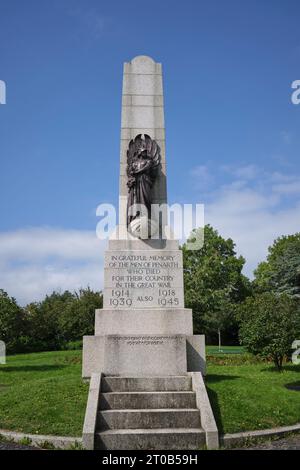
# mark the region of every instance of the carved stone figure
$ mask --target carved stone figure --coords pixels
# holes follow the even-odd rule
[[[135,139],[130,141],[127,153],[127,174],[128,180],[127,184],[129,192],[127,207],[127,227],[129,227],[133,220],[147,216],[148,220],[151,220],[152,187],[157,175],[161,160],[160,149],[156,141],[151,139],[151,137],[145,134],[144,139],[140,133]],[[146,214],[141,211],[140,205],[144,205],[143,210],[147,212]]]

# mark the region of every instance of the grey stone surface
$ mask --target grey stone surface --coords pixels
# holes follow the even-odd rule
[[[121,135],[120,158],[121,167],[120,176],[120,195],[127,196],[128,194],[126,168],[127,164],[127,149],[130,140],[135,138],[139,134],[148,134],[153,139],[158,141],[161,149],[162,165],[162,170],[153,189],[156,199],[163,202],[167,201],[165,167],[165,131],[162,73],[161,64],[156,63],[152,58],[145,56],[139,56],[134,58],[131,62],[124,64],[122,100]],[[120,224],[124,223],[124,205],[120,204],[119,209]]]
[[[95,440],[95,434],[97,422],[99,399],[101,387],[101,383],[102,373],[97,374],[93,373],[91,377],[89,391],[88,399],[85,416],[83,429],[82,442],[85,449],[90,450],[94,450]]]
[[[182,251],[178,250],[142,250],[106,251],[105,255],[104,266],[105,273],[104,278],[104,308],[124,309],[125,308],[136,309],[145,308],[183,308],[184,304]]]
[[[154,377],[104,377],[102,380],[102,392],[111,392],[152,391],[191,391],[191,376],[183,376]]]
[[[201,372],[190,372],[192,380],[192,388],[196,395],[196,403],[197,407],[200,411],[201,423],[206,435],[206,445],[208,449],[219,449],[219,436],[218,431],[213,413],[203,378]]]
[[[121,392],[101,393],[100,400],[100,410],[117,409],[166,409],[168,408],[177,409],[196,408],[196,394],[192,391],[179,391],[174,392]]]
[[[188,375],[188,371],[200,371],[205,375],[205,346],[204,335],[193,336],[192,311],[184,308],[184,291],[182,253],[168,225],[166,206],[167,201],[162,73],[161,65],[146,56],[139,56],[124,65],[121,130],[120,163],[119,224],[110,238],[105,256],[104,291],[104,308],[95,312],[95,336],[84,337],[83,352],[83,377],[88,378],[94,373],[103,374],[102,390],[98,389],[98,395],[91,389],[86,421],[85,446],[91,448],[95,442],[98,449],[199,449],[206,442],[211,448],[215,443],[215,432],[208,411],[209,403],[202,377]],[[161,151],[161,169],[153,186],[152,203],[164,204],[162,226],[166,240],[139,240],[128,233],[126,223],[128,190],[127,185],[127,152],[129,141],[139,134],[147,134],[159,144]],[[98,404],[96,431],[94,425],[97,398]],[[202,418],[205,426],[205,434],[201,426]]]
[[[200,412],[196,409],[175,409],[149,410],[103,410],[99,412],[98,419],[99,427],[101,430],[112,429],[148,429],[171,428],[181,428],[184,422],[185,428],[200,428]]]
[[[205,339],[205,335],[192,335],[187,337],[187,371],[201,372],[205,377],[206,373],[206,362]]]
[[[192,309],[135,309],[137,310],[129,309],[120,310],[104,309],[97,309],[95,315],[95,335],[102,335],[117,334],[122,335],[137,334],[142,335],[146,333],[152,335],[160,334],[177,335],[191,335],[193,331],[192,313]],[[197,365],[199,371],[199,365],[192,351],[188,356],[190,367],[193,367],[193,364]]]
[[[178,240],[163,240],[159,239],[155,240],[141,240],[134,239],[136,240],[114,239],[110,238],[108,245],[108,249],[110,252],[119,251],[135,251],[158,250],[164,250],[171,251],[179,249],[179,245]]]
[[[244,432],[228,434],[221,436],[220,441],[223,447],[230,449],[231,448],[247,444],[251,441],[255,442],[264,439],[271,439],[278,438],[286,436],[286,439],[292,433],[299,433],[298,441],[300,445],[300,423],[293,425],[274,428],[257,430],[253,431]]]
[[[20,443],[25,439],[30,441],[30,445],[36,448],[42,448],[45,443],[51,444],[55,449],[63,449],[67,450],[82,444],[82,439],[78,437],[48,435],[24,433],[4,430],[0,429],[0,435],[6,439],[12,442],[3,442],[4,447],[3,450],[12,450],[16,449],[16,443]],[[11,445],[11,448],[8,447]],[[18,450],[22,450],[21,448]]]
[[[82,370],[82,378],[86,379],[91,377],[92,373],[99,373],[103,371],[104,363],[104,336],[83,336],[83,347]]]
[[[186,349],[186,341],[185,336],[179,335],[132,335],[128,336],[116,335],[109,335],[105,337],[105,346],[104,365],[103,372],[107,375],[128,375],[139,376],[178,375],[186,373],[187,368]]]
[[[191,450],[200,449],[205,443],[205,433],[200,429],[184,428],[168,429],[160,429],[114,430],[110,430],[101,432],[96,434],[96,441],[98,449],[123,450],[179,450],[177,449]]]

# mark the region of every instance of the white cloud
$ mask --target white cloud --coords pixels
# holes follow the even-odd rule
[[[196,182],[197,183],[197,187],[204,189],[206,189],[209,185],[213,183],[214,179],[207,166],[203,165],[199,165],[192,169],[190,173]]]
[[[281,209],[273,204],[272,194],[269,201],[257,193],[242,189],[240,191],[230,192],[224,189],[223,197],[214,199],[214,202],[205,206],[205,221],[218,229],[222,236],[232,238],[236,244],[237,252],[246,258],[245,274],[251,276],[258,263],[266,258],[267,254],[267,249],[278,236],[294,233],[300,230],[300,203],[298,202],[292,207],[285,209]]]
[[[258,167],[256,165],[250,164],[252,165],[246,165],[238,167],[239,166],[236,167],[228,165],[223,165],[220,170],[223,170],[232,175],[240,179],[246,180],[250,180],[256,177],[259,171]]]
[[[62,230],[50,228],[31,228],[9,232],[0,233],[0,287],[5,290],[23,304],[43,298],[46,293],[50,293],[54,290],[73,290],[88,286],[96,290],[101,290],[103,285],[103,254],[105,246],[105,241],[97,240],[95,232],[75,230]]]
[[[278,172],[269,173],[253,165],[243,166],[236,168],[229,166],[223,165],[216,169],[216,174],[226,171],[232,180],[227,184],[212,188],[205,206],[205,223],[209,223],[217,229],[222,236],[232,238],[236,244],[237,252],[246,258],[245,273],[251,276],[258,263],[267,257],[267,249],[277,237],[300,231],[300,177],[295,174],[286,174]],[[294,196],[293,201],[287,201],[286,196]]]
[[[273,191],[282,194],[287,194],[285,195],[291,194],[300,193],[300,179],[298,180],[292,181],[287,183],[283,183],[275,185],[272,187]]]

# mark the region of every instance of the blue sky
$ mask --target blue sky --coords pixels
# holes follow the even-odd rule
[[[54,0],[0,0],[0,77],[7,85],[7,105],[0,105],[0,205],[0,286],[23,302],[37,299],[53,289],[75,288],[89,284],[94,288],[102,288],[103,243],[95,239],[96,207],[103,202],[117,203],[122,72],[122,64],[141,54],[149,55],[163,64],[167,139],[168,193],[170,202],[205,203],[206,222],[212,223],[222,235],[231,237],[237,242],[237,250],[247,258],[245,272],[250,275],[253,269],[266,255],[268,245],[279,235],[299,231],[300,209],[300,171],[299,166],[300,130],[300,107],[291,103],[291,83],[300,78],[300,5],[298,0],[226,0],[146,1]]]

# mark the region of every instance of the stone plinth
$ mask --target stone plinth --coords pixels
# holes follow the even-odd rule
[[[186,345],[185,335],[132,335],[128,336],[118,335],[110,335],[105,337],[105,345],[104,366],[103,371],[105,375],[124,376],[145,376],[176,375],[185,374],[187,370]]]
[[[177,309],[97,309],[95,315],[95,335],[101,335],[118,334],[122,335],[137,334],[143,334],[146,332],[153,335],[162,334],[175,334],[193,335],[192,310],[179,308]]]

